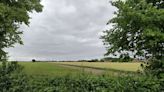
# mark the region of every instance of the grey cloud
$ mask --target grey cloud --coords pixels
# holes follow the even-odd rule
[[[42,13],[36,14],[37,13],[31,14],[31,18],[32,16],[30,27],[22,26],[20,30],[24,30],[23,38],[24,44],[24,46],[16,45],[16,47],[7,49],[8,52],[9,50],[10,59],[15,60],[30,60],[34,58],[42,60],[47,60],[51,59],[58,60],[74,60],[85,59],[98,58],[102,57],[105,52],[106,52],[101,40],[99,39],[101,33],[105,27],[106,22],[111,18],[113,17],[113,11],[116,10],[115,8],[110,5],[108,0],[54,0],[43,0],[42,3],[44,5],[44,9]]]

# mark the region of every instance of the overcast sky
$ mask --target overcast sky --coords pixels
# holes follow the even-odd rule
[[[107,21],[113,17],[113,13],[116,9],[114,7],[110,5],[109,0],[42,0],[42,3],[44,6],[43,12],[38,14],[36,13],[31,14],[32,19],[30,21],[31,23],[29,27],[23,25],[20,29],[24,31],[24,33],[22,36],[22,40],[24,41],[24,45],[17,45],[13,48],[7,49],[8,53],[9,51],[10,60],[23,60],[27,61],[32,59],[34,58],[38,60],[74,60],[87,59],[102,58],[105,52],[106,52],[101,39],[99,39],[102,33],[102,32],[106,26]]]

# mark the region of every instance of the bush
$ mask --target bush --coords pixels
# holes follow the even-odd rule
[[[21,67],[21,66],[16,63],[18,62],[3,62],[1,66],[0,67],[0,92],[30,92],[30,88],[29,90],[30,86],[28,84],[28,79],[26,75],[22,72],[23,67]]]
[[[32,62],[36,62],[36,60],[34,59],[32,59]]]
[[[89,62],[99,62],[99,60],[97,59],[93,59],[91,60],[87,61]]]
[[[152,59],[148,61],[145,66],[142,67],[145,69],[145,73],[149,75],[150,74],[151,74],[158,77],[159,78],[164,78],[163,76],[164,72],[164,61],[155,59]]]
[[[101,59],[100,62],[105,62],[105,60]]]
[[[98,77],[93,76],[81,75],[82,76],[71,77],[73,76],[57,77],[51,79],[47,78],[41,78],[40,80],[36,79],[34,79],[33,86],[34,90],[38,92],[162,92],[164,91],[163,86],[163,81],[160,80],[155,77],[150,76],[148,77],[143,76],[139,77],[133,76],[126,76],[114,78],[112,78],[108,76],[96,76]]]
[[[0,92],[164,92],[164,87],[163,89],[164,83],[164,79],[158,79],[158,77],[152,76],[140,76],[136,75],[126,76],[122,76],[114,78],[112,78],[109,76],[95,76],[87,75],[67,76],[50,78],[45,76],[29,77],[22,72],[23,67],[18,64],[16,63],[18,62],[3,62],[3,63],[0,67]]]
[[[119,60],[119,62],[130,62],[134,59],[130,58],[131,57],[127,54],[121,54]]]

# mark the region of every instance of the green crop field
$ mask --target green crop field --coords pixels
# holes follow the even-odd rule
[[[111,69],[125,71],[134,71],[134,72],[138,70],[141,70],[141,66],[140,68],[141,63],[135,62],[137,63],[132,62],[134,63],[120,63],[106,62],[57,62],[57,64],[71,65],[78,66],[84,66],[96,68],[100,68],[101,70],[101,68],[106,69]]]
[[[18,63],[21,64],[24,68],[25,73],[27,73],[29,75],[34,75],[38,76],[40,75],[53,76],[62,76],[72,74],[76,74],[80,72],[79,70],[71,68],[68,68],[60,66],[57,64],[42,62],[44,63],[40,62],[35,63],[29,62],[22,62]]]
[[[112,70],[128,71],[135,72],[140,69],[140,64],[142,63],[119,63],[103,62],[38,62],[34,63],[30,62],[19,62],[23,67],[24,65],[24,71],[29,75],[34,75],[38,76],[39,75],[56,76],[73,75],[77,75],[82,73],[86,73],[101,74],[107,74],[107,73],[111,75],[117,72]]]

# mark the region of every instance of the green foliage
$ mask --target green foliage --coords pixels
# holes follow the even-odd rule
[[[101,62],[97,59],[91,59],[93,60],[88,60],[88,62]]]
[[[161,73],[158,71],[162,71],[161,74],[163,71],[163,65],[161,65],[164,61],[164,15],[164,4],[163,0],[125,0],[127,1],[117,0],[119,1],[112,2],[112,5],[118,8],[118,12],[115,12],[116,17],[115,17],[108,22],[112,24],[113,28],[104,32],[106,34],[101,38],[104,39],[104,44],[108,46],[108,48],[107,46],[108,51],[106,55],[118,53],[124,54],[125,52],[132,53],[133,57],[143,57],[147,59],[150,58],[154,60],[149,60],[147,67],[145,68],[151,68],[147,70],[154,70],[159,73],[156,74]],[[154,61],[156,58],[155,62]]]
[[[158,77],[159,78],[163,78],[164,80],[164,77],[162,76],[164,73],[164,62],[160,60],[154,59],[152,59],[149,63],[148,61],[148,65],[147,63],[144,68],[145,70],[146,75],[147,74],[151,73],[153,75]]]
[[[7,58],[6,55],[7,54],[4,50],[4,48],[13,47],[13,46],[15,43],[19,43],[22,44],[21,38],[20,36],[22,33],[23,32],[17,29],[19,29],[20,25],[25,24],[25,25],[29,25],[29,20],[30,18],[29,13],[34,11],[39,12],[41,12],[43,7],[40,3],[40,0],[0,0],[0,60],[3,60]]]
[[[48,78],[43,78],[37,79],[39,78],[33,78],[32,84],[32,88],[34,92],[72,92],[161,92],[164,90],[162,84],[163,86],[163,81],[156,79],[158,78],[152,77],[141,77],[131,76],[123,77],[111,78],[108,76],[94,76],[80,75],[75,77],[69,76],[62,77]]]
[[[28,79],[26,75],[22,72],[22,68],[24,67],[21,67],[21,66],[16,63],[18,62],[3,62],[1,66],[0,67],[0,92],[31,92],[29,91],[28,91],[30,87],[28,84]]]
[[[105,35],[101,38],[104,39],[104,44],[108,46],[108,50],[107,55],[118,52],[120,53],[124,53],[125,51],[132,52],[136,55],[134,56],[142,56],[144,57],[149,54],[150,55],[155,58],[160,59],[164,56],[164,25],[163,27],[164,21],[164,9],[156,6],[158,5],[150,3],[152,2],[157,3],[161,1],[161,2],[160,6],[164,6],[162,5],[164,4],[162,0],[146,0],[148,1],[142,0],[125,0],[127,1],[117,0],[119,1],[112,2],[112,5],[118,8],[118,10],[119,11],[115,12],[116,17],[115,17],[108,22],[109,23],[113,24],[113,28],[110,30],[105,31]]]
[[[132,62],[133,60],[134,59],[130,58],[130,56],[126,54],[121,54],[119,58],[115,58],[109,57],[104,58],[104,61],[111,62]]]
[[[34,59],[32,59],[32,62],[36,62],[36,60]]]
[[[22,67],[15,62],[4,62],[0,67],[0,73],[1,71],[0,78],[0,86],[1,92],[160,92],[164,91],[163,87],[164,85],[164,80],[160,80],[157,78],[153,76],[147,76],[135,75],[127,76],[129,75],[120,76],[113,78],[112,78],[109,76],[101,75],[103,76],[95,76],[83,74],[78,75],[74,76],[58,76],[50,77],[49,75],[47,76],[41,76],[41,75],[29,77],[22,72],[23,67]]]
[[[132,60],[128,54],[122,54],[121,53],[119,62],[131,62],[133,59]]]

